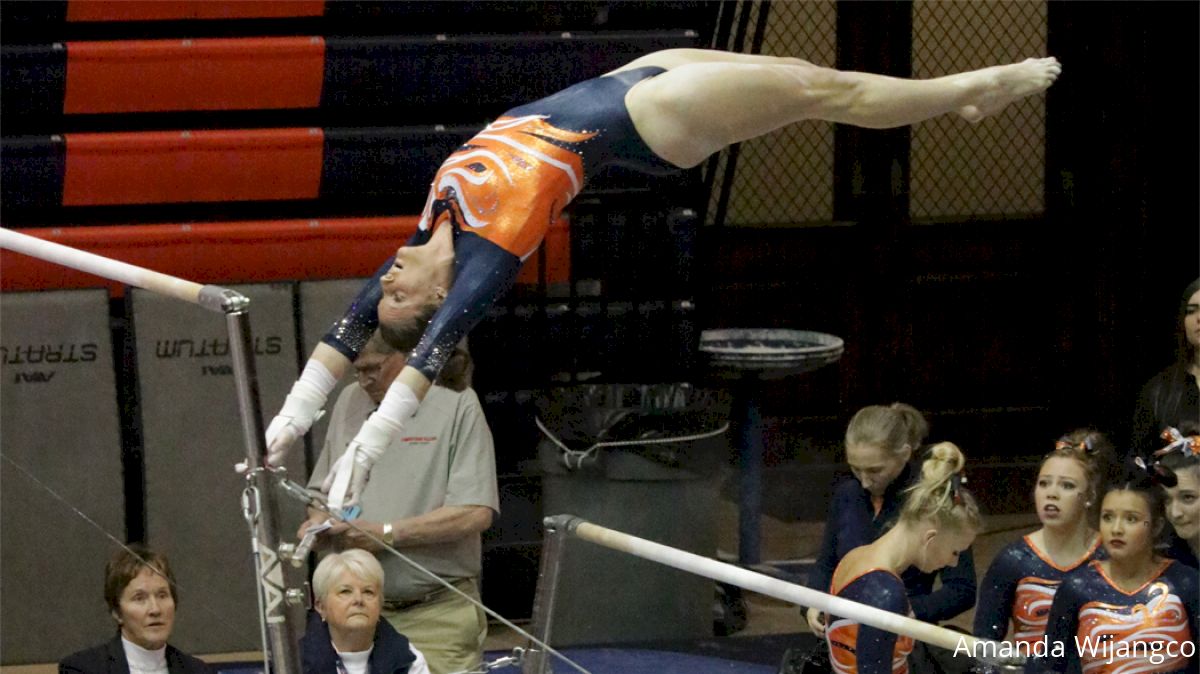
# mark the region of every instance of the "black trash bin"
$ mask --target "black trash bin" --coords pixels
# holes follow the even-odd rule
[[[538,400],[539,426],[543,434],[537,450],[543,474],[543,511],[548,515],[570,513],[604,526],[705,556],[715,556],[717,549],[716,510],[719,491],[718,471],[729,453],[725,430],[731,405],[726,393],[684,383],[659,384],[598,384],[551,389]],[[714,584],[710,580],[582,541],[570,541],[561,560],[557,598],[552,617],[552,644],[559,646],[712,637]]]

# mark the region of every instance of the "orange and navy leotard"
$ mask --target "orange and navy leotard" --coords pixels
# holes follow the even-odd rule
[[[834,674],[908,674],[908,658],[914,647],[913,639],[836,616],[828,616],[826,639]],[[830,591],[834,595],[907,616],[911,610],[906,589],[900,577],[889,571],[881,569],[871,569],[855,577],[841,587],[831,586]]]
[[[974,619],[974,635],[993,640],[1005,639],[1011,621],[1014,641],[1031,643],[1040,641],[1046,630],[1047,619],[1056,590],[1068,573],[1094,559],[1103,552],[1098,536],[1089,550],[1078,559],[1065,566],[1059,566],[1035,546],[1028,535],[1002,549],[986,572],[982,583]]]
[[[1049,655],[1030,659],[1025,670],[1031,673],[1046,672],[1096,674],[1123,674],[1197,672],[1197,659],[1194,655],[1197,631],[1197,579],[1195,570],[1171,560],[1164,560],[1150,580],[1132,592],[1122,591],[1103,571],[1100,561],[1093,561],[1068,575],[1059,587],[1051,609],[1046,635]]]
[[[659,174],[679,170],[653,153],[637,134],[624,103],[626,93],[637,83],[666,71],[662,68],[646,67],[588,80],[537,101],[508,111],[450,155],[436,173],[415,235],[407,245],[423,245],[440,225],[454,227],[455,281],[408,362],[432,380],[456,344],[486,313],[487,309],[510,288],[524,259],[538,247],[549,227],[582,189],[588,178],[607,165],[619,164],[644,173]],[[376,308],[380,298],[379,278],[392,266],[390,259],[379,270],[323,340],[353,360],[377,325]]]

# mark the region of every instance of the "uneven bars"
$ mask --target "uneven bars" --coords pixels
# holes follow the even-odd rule
[[[301,674],[301,659],[297,648],[300,626],[284,605],[286,593],[279,554],[279,512],[268,473],[258,467],[265,464],[266,449],[253,347],[248,315],[249,299],[236,291],[213,285],[203,285],[6,229],[0,229],[0,248],[9,250],[184,301],[224,314],[230,337],[230,348],[248,466],[247,489],[243,492],[244,513],[252,531],[252,546],[259,583],[260,610],[264,627],[264,666],[275,674]],[[254,508],[248,504],[253,493]]]
[[[219,286],[204,285],[108,258],[7,229],[0,229],[0,247],[19,253],[116,281],[189,302],[220,313],[244,309],[248,301],[239,293]]]
[[[825,612],[951,650],[967,647],[969,653],[998,653],[998,646],[976,649],[976,644],[987,644],[991,642],[884,610],[783,581],[769,576],[593,524],[573,515],[558,515],[546,519],[563,530],[593,543],[708,578],[800,605],[817,608]],[[999,664],[1008,664],[1008,659],[976,658]]]

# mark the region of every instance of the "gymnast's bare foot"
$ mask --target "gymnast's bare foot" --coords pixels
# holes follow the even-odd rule
[[[958,110],[959,114],[968,121],[976,122],[999,111],[1013,101],[1044,91],[1056,80],[1062,70],[1061,64],[1053,57],[1037,59],[1030,58],[1018,63],[988,68],[973,73],[983,79],[983,91],[976,100]]]

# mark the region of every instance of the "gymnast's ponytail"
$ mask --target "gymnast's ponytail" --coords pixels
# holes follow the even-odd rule
[[[982,517],[974,497],[966,490],[962,473],[965,463],[965,457],[957,446],[947,441],[932,445],[922,465],[920,480],[905,492],[905,502],[900,515],[900,521],[913,524],[925,521],[934,521],[939,528],[949,528],[976,532],[982,529]]]

